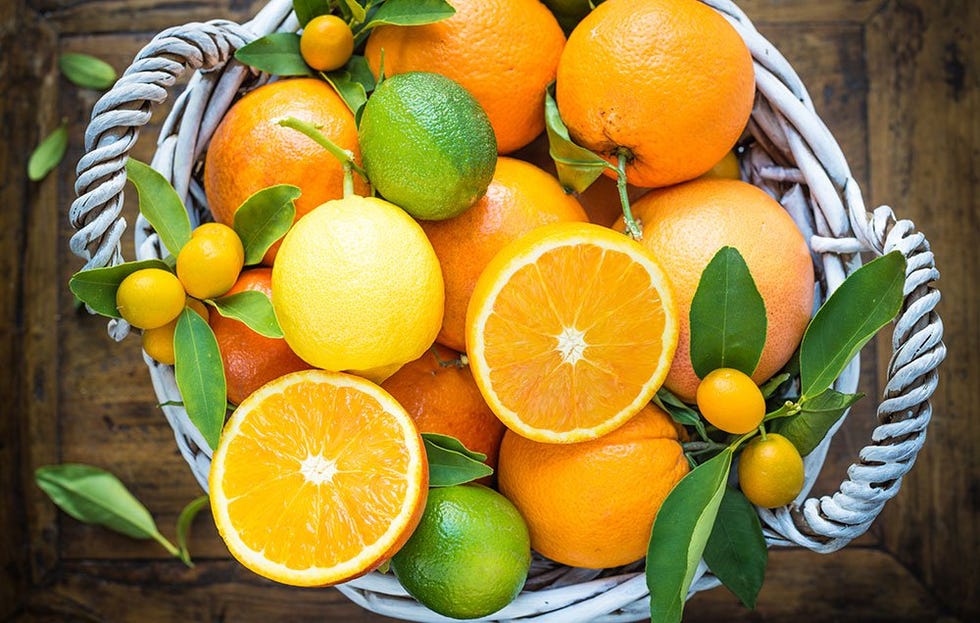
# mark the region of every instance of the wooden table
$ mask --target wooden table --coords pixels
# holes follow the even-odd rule
[[[76,312],[66,282],[81,263],[68,250],[67,210],[73,197],[73,166],[82,153],[82,132],[98,93],[74,87],[58,74],[56,59],[60,52],[77,51],[100,55],[121,71],[150,36],[170,25],[221,17],[244,21],[261,6],[258,0],[4,0],[0,9],[0,172],[0,275],[4,275],[0,303],[0,617],[14,621],[297,621],[380,621],[332,589],[302,590],[273,585],[250,574],[230,559],[205,512],[195,523],[190,548],[198,565],[191,570],[167,556],[156,543],[136,541],[74,521],[56,509],[33,483],[33,470],[41,465],[71,461],[95,464],[116,473],[150,509],[165,535],[173,537],[176,514],[199,492],[155,400],[135,338],[116,345],[106,334],[104,320]],[[688,621],[967,621],[980,615],[978,544],[980,391],[976,372],[980,349],[976,280],[980,151],[980,4],[971,0],[743,0],[742,6],[795,67],[812,93],[815,105],[843,147],[869,206],[887,203],[927,234],[937,257],[948,358],[942,367],[928,442],[897,498],[890,502],[869,532],[845,550],[826,556],[795,549],[772,551],[767,579],[755,612],[746,611],[722,588],[696,596],[687,606]],[[869,437],[888,352],[883,342],[863,352],[862,390],[867,393],[836,438],[815,493],[832,493]],[[24,174],[29,153],[64,117],[72,136],[66,160],[42,183],[29,183]],[[153,127],[140,143],[135,156],[150,158]],[[135,205],[128,204],[128,222],[135,221]]]

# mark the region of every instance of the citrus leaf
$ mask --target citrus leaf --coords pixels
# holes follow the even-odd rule
[[[358,24],[364,21],[366,17],[366,12],[364,7],[356,0],[343,0],[343,4],[349,12],[354,23]]]
[[[281,76],[312,76],[313,72],[303,59],[299,48],[300,34],[284,32],[266,35],[238,49],[234,55],[237,60],[245,64],[270,74]]]
[[[222,316],[240,321],[255,332],[266,337],[279,339],[284,336],[278,323],[269,297],[263,292],[248,290],[209,301]]]
[[[114,68],[103,60],[87,54],[77,53],[62,53],[59,58],[59,68],[63,75],[74,84],[81,87],[102,90],[112,87],[118,77]]]
[[[698,412],[693,409],[684,403],[665,388],[661,387],[654,397],[653,402],[664,411],[669,414],[674,421],[685,426],[691,426],[695,428],[701,439],[708,439],[704,424]]]
[[[305,27],[309,21],[315,17],[330,13],[329,0],[293,0],[292,2],[294,11],[301,26]]]
[[[362,32],[383,24],[392,25],[419,25],[437,22],[454,15],[455,10],[446,0],[386,0],[371,17],[370,21],[357,32]],[[348,0],[348,5],[353,3]]]
[[[341,98],[352,113],[356,115],[367,101],[367,92],[364,85],[353,78],[350,72],[344,69],[328,72],[321,72],[321,76],[325,79]]]
[[[751,376],[758,362],[765,344],[767,322],[764,303],[741,254],[733,247],[727,246],[720,249],[704,269],[691,304],[690,315],[690,356],[695,373],[701,378],[717,368],[734,368]]]
[[[484,463],[485,455],[467,450],[457,439],[448,436],[428,433],[423,433],[422,436],[429,466],[429,487],[436,487],[454,486],[489,476],[493,473],[493,469]]]
[[[759,388],[764,398],[768,399],[773,395],[780,386],[791,378],[790,372],[783,372],[771,378]]]
[[[179,551],[179,557],[189,568],[194,566],[191,560],[187,544],[187,538],[192,524],[199,511],[208,503],[209,499],[207,495],[202,495],[188,503],[182,510],[178,517],[176,524],[176,531],[177,543]]]
[[[646,579],[650,594],[650,619],[659,623],[680,623],[686,597],[714,524],[725,490],[733,453],[730,446],[708,461],[695,468],[674,486],[658,511],[651,534],[646,561]]]
[[[902,305],[906,263],[905,257],[897,250],[870,261],[849,275],[818,310],[805,332],[800,349],[801,392],[803,397],[814,397],[828,388],[868,341],[896,316]]]
[[[216,448],[227,410],[226,391],[226,379],[216,339],[207,322],[191,309],[185,308],[178,318],[174,337],[175,357],[175,376],[189,419],[198,429],[212,450]]]
[[[33,151],[28,162],[28,178],[32,181],[39,181],[45,178],[62,160],[66,152],[68,143],[68,131],[66,122],[62,122],[62,124],[45,138],[41,142]]]
[[[816,448],[834,425],[852,404],[865,395],[861,393],[845,394],[829,388],[816,396],[801,399],[799,403],[800,409],[799,413],[779,420],[772,427],[773,431],[783,435],[795,446],[802,456],[806,456]]]
[[[756,509],[739,490],[729,486],[725,490],[714,525],[704,551],[704,559],[709,568],[728,589],[732,591],[746,607],[751,609],[755,607],[758,594],[763,584],[767,563],[768,552],[761,525]]]
[[[608,162],[589,150],[574,143],[571,139],[567,128],[560,117],[550,86],[545,95],[545,109],[546,129],[549,142],[549,153],[555,163],[559,180],[563,186],[580,193],[587,189],[607,168],[611,168]]]
[[[136,187],[139,199],[139,210],[151,225],[168,251],[175,257],[183,246],[191,237],[191,225],[185,208],[173,187],[161,174],[145,163],[129,158],[126,164],[127,179]]]
[[[72,463],[39,467],[35,472],[35,481],[57,506],[74,518],[85,523],[100,525],[114,531],[136,539],[155,539],[172,554],[177,554],[177,549],[160,534],[152,517],[144,505],[138,501],[119,479],[108,471],[89,465]]]
[[[153,259],[148,260],[128,262],[114,266],[98,268],[80,271],[74,274],[69,281],[69,288],[76,297],[98,314],[113,318],[121,318],[116,306],[116,293],[121,282],[129,275],[139,270],[147,268],[157,268],[170,271],[169,267],[161,260]]]
[[[250,196],[235,212],[233,227],[241,240],[245,251],[245,265],[259,264],[270,247],[285,234],[292,225],[295,217],[295,207],[293,202],[301,195],[301,190],[296,186],[281,184],[262,189]]]

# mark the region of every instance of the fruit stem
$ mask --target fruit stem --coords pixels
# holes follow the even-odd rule
[[[758,428],[758,432],[759,432],[761,436],[763,441],[765,441],[767,437],[766,434],[765,428],[761,423]]]
[[[296,130],[304,134],[316,142],[324,148],[347,168],[348,167],[359,174],[363,178],[370,183],[366,171],[355,162],[351,151],[343,149],[324,136],[315,125],[298,119],[294,117],[288,117],[278,121],[278,125]],[[348,196],[345,188],[345,197]]]
[[[620,148],[617,152],[617,183],[626,229],[629,236],[638,241],[642,240],[642,232],[632,214],[627,189],[627,180],[625,167],[628,156],[628,150]]]
[[[354,195],[354,188],[352,167],[350,162],[344,162],[343,169],[344,167],[343,188],[343,197],[345,199]]]

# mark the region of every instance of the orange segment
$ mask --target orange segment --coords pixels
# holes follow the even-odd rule
[[[466,338],[471,370],[488,404],[508,427],[527,438],[544,442],[567,443],[596,438],[624,423],[646,404],[660,386],[671,364],[678,337],[677,314],[666,276],[651,253],[628,237],[594,224],[565,222],[540,227],[508,245],[492,260],[478,281],[467,312]]]
[[[247,568],[265,577],[296,586],[322,586],[347,581],[376,568],[405,543],[421,517],[427,492],[428,470],[421,438],[410,416],[393,398],[374,384],[349,374],[307,369],[280,377],[251,394],[230,417],[212,461],[209,479],[212,512],[219,531],[230,552]]]

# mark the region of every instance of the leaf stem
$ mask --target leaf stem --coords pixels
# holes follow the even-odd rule
[[[343,149],[334,143],[320,132],[315,125],[298,119],[294,117],[288,117],[277,122],[281,126],[300,131],[323,147],[346,167],[348,167],[359,174],[363,178],[369,182],[366,171],[355,162],[351,151]],[[346,191],[345,187],[345,196],[347,196]]]
[[[617,176],[617,186],[619,193],[627,234],[635,240],[640,241],[642,238],[642,233],[640,228],[633,216],[627,190],[627,180],[625,167],[628,155],[627,150],[620,148],[617,153],[617,164],[616,168]]]
[[[177,558],[181,558],[181,553],[179,549],[165,537],[157,531],[152,534],[152,537],[172,555]]]

